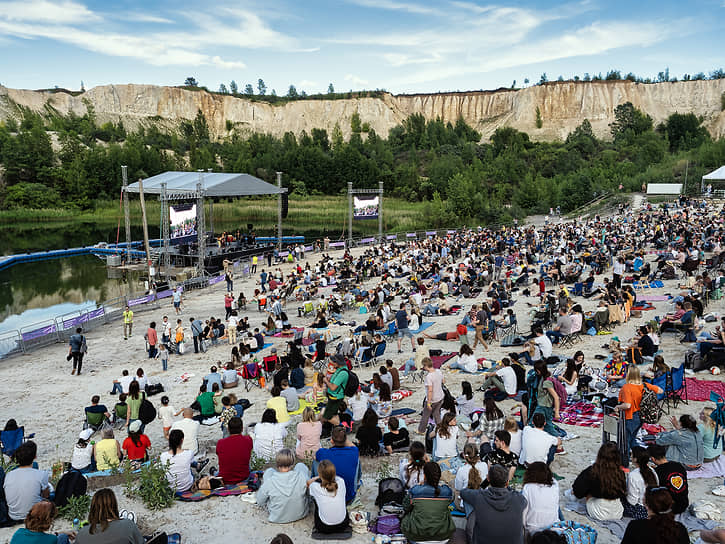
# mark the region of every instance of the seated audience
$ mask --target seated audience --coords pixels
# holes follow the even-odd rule
[[[383,446],[388,453],[393,453],[394,450],[400,450],[409,447],[410,441],[409,434],[407,428],[401,427],[398,418],[393,416],[388,419],[388,432],[383,434]]]
[[[679,462],[668,460],[666,454],[667,450],[664,446],[657,444],[653,444],[648,447],[648,452],[654,465],[659,484],[667,488],[673,499],[672,513],[679,514],[685,511],[689,505],[689,494],[686,468]]]
[[[407,490],[423,482],[423,466],[430,460],[426,452],[425,446],[421,442],[415,441],[410,444],[408,457],[400,460],[399,469],[399,477]]]
[[[51,488],[48,479],[48,472],[33,467],[37,452],[37,445],[31,439],[20,445],[15,452],[14,457],[18,467],[6,473],[3,487],[10,520],[22,523],[30,511],[33,505],[49,497]]]
[[[314,516],[314,528],[316,532],[324,534],[332,534],[343,533],[349,528],[350,522],[345,501],[345,483],[343,479],[336,475],[335,465],[330,460],[323,460],[317,467],[318,476],[307,481],[310,496],[315,503]]]
[[[128,437],[123,441],[122,448],[126,453],[126,457],[131,461],[136,461],[143,462],[148,459],[148,455],[151,449],[151,444],[149,438],[141,432],[141,421],[135,420],[128,426]]]
[[[228,425],[229,436],[218,441],[216,445],[216,452],[219,463],[218,476],[221,477],[225,485],[236,484],[245,480],[249,477],[250,471],[250,460],[253,447],[253,442],[251,437],[242,434],[243,430],[243,422],[241,418],[235,416],[230,419]]]
[[[92,498],[88,518],[88,524],[79,530],[75,540],[75,544],[104,544],[108,543],[121,544],[144,544],[144,539],[135,522],[128,519],[121,519],[115,494],[111,489],[105,488],[95,492]]]
[[[662,487],[647,487],[644,497],[644,501],[647,512],[647,517],[633,520],[627,526],[621,544],[688,544],[690,541],[687,528],[679,522],[675,521],[672,508],[673,502],[671,495]],[[701,531],[702,541],[713,542],[705,539],[707,535],[703,536]]]
[[[336,426],[332,431],[331,437],[332,445],[330,448],[321,448],[316,452],[315,457],[318,463],[326,459],[332,461],[336,468],[336,473],[345,480],[346,496],[346,503],[350,503],[355,497],[361,477],[361,473],[358,448],[349,441],[344,427],[340,426]]]
[[[108,470],[120,464],[120,461],[123,457],[120,443],[114,437],[113,429],[109,428],[105,428],[102,432],[102,439],[93,446],[93,455],[98,470]]]
[[[296,456],[301,460],[305,460],[308,458],[314,459],[316,452],[320,449],[321,445],[320,441],[322,430],[322,423],[316,419],[315,411],[308,406],[303,410],[302,417],[302,421],[298,424],[296,429],[297,437]]]
[[[667,446],[667,451],[666,455],[669,460],[680,463],[688,470],[695,470],[701,467],[704,459],[704,446],[703,437],[698,428],[696,422],[692,416],[685,414],[678,419],[674,416],[671,417],[671,422],[675,430],[660,433],[655,440],[658,445]]]
[[[445,542],[452,536],[456,529],[448,506],[453,498],[453,492],[446,484],[440,485],[441,471],[440,466],[433,462],[428,462],[423,466],[424,477],[422,483],[410,489],[403,500],[404,515],[401,521],[401,531],[410,542]]]
[[[627,493],[625,501],[623,504],[624,510],[624,516],[635,519],[645,519],[649,516],[644,503],[645,490],[649,487],[656,487],[658,484],[657,474],[649,465],[650,456],[648,450],[639,446],[634,446],[631,451],[631,456],[636,468],[631,469],[627,475]]]
[[[535,413],[531,420],[534,426],[527,426],[523,429],[520,462],[525,465],[539,461],[550,464],[554,457],[557,447],[561,444],[561,440],[544,431],[546,420],[544,414],[540,413]]]
[[[531,535],[550,526],[559,520],[559,487],[548,465],[542,462],[535,462],[528,465],[524,474],[522,494],[528,503],[524,511],[524,524],[527,534]]]
[[[378,424],[378,415],[372,408],[368,408],[356,433],[356,439],[360,455],[369,456],[377,456],[380,452],[380,443],[383,439],[382,432]]]
[[[75,537],[74,533],[57,532],[54,534],[48,533],[57,515],[57,510],[55,505],[51,501],[44,500],[34,504],[25,519],[25,527],[19,529],[15,532],[10,540],[10,544],[67,544]]]
[[[307,482],[310,476],[309,470],[305,464],[301,463],[294,464],[295,458],[292,450],[280,448],[276,454],[276,468],[270,468],[265,471],[262,480],[262,484],[257,492],[257,505],[268,510],[268,521],[272,523],[290,523],[306,517],[308,513]]]
[[[599,449],[595,463],[580,473],[575,480],[572,489],[574,495],[580,499],[586,499],[586,509],[589,516],[597,520],[614,520],[621,519],[623,514],[622,498],[624,499],[627,491],[626,478],[621,465],[621,457],[616,443],[609,442],[602,445]]]
[[[259,457],[268,461],[274,458],[276,453],[280,451],[284,446],[284,439],[287,435],[287,431],[286,424],[279,423],[274,409],[268,408],[263,412],[261,422],[254,425],[254,453]]]

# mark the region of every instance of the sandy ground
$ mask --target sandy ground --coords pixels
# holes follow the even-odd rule
[[[49,468],[57,459],[69,460],[83,421],[83,409],[97,393],[110,409],[117,399],[109,394],[112,380],[120,377],[122,370],[143,367],[150,379],[158,378],[166,385],[171,402],[177,409],[193,401],[202,377],[213,363],[228,361],[230,349],[226,344],[213,347],[205,354],[172,356],[168,372],[162,372],[160,363],[148,361],[144,347],[143,332],[151,320],[161,323],[163,314],[175,319],[171,302],[158,310],[136,314],[134,335],[124,342],[121,321],[110,324],[87,334],[89,349],[81,377],[71,376],[71,364],[66,362],[67,346],[60,344],[4,361],[0,367],[0,383],[4,383],[0,403],[1,421],[13,417],[30,432],[35,432],[39,449],[38,458],[41,468]],[[242,542],[265,543],[280,531],[289,534],[296,543],[310,543],[311,518],[285,526],[270,524],[259,507],[243,502],[240,497],[213,498],[197,503],[175,503],[169,510],[150,512],[140,503],[125,497],[121,486],[115,486],[120,506],[137,512],[140,526],[146,535],[155,529],[181,533],[184,543],[201,543],[238,533]],[[569,488],[577,474],[593,461],[601,441],[600,428],[565,427],[580,437],[565,443],[567,455],[557,455],[552,468],[565,479],[559,483],[562,493]],[[222,283],[210,289],[190,293],[185,300],[182,318],[185,326],[190,316],[205,318],[224,314],[223,299],[224,287]],[[397,467],[399,455],[387,459],[365,460],[364,483],[360,493],[365,510],[377,512],[373,503],[377,491],[376,476],[378,466],[387,460]],[[585,351],[587,363],[593,367],[602,366],[593,355],[607,352],[601,348],[611,336],[594,336],[573,347],[555,352],[570,356],[578,349]],[[633,337],[635,327],[671,309],[668,302],[656,302],[656,311],[643,312],[644,316],[621,326],[613,333],[623,340]],[[260,419],[268,394],[255,387],[247,396],[241,388],[235,391],[255,404],[245,413],[245,425]],[[725,501],[710,494],[710,489],[723,482],[714,479],[690,481],[690,500],[707,497],[713,500],[725,511]],[[669,333],[661,342],[667,363],[679,364],[688,348]],[[454,396],[460,395],[460,382],[466,378],[477,386],[483,378],[445,370],[446,383]],[[214,443],[222,436],[218,426],[202,426],[199,437],[202,450],[214,451]],[[422,385],[404,381],[404,385],[415,393],[395,405],[420,408],[423,396]],[[535,298],[518,296],[515,308],[523,331],[529,330],[528,302],[535,302]],[[159,454],[165,447],[160,421],[146,427],[154,452]],[[430,334],[453,330],[461,315],[434,318],[435,324],[426,331]],[[498,359],[512,350],[500,347],[496,341],[487,353],[479,347],[475,355]],[[403,346],[405,352],[399,356],[394,343],[389,345],[387,355],[400,364],[411,355],[409,343]],[[237,280],[234,287],[251,297],[254,279]],[[426,340],[426,348],[457,349],[459,343]],[[675,413],[687,412],[696,415],[705,403],[691,401],[688,406],[682,406]],[[295,303],[291,302],[287,309],[294,325],[310,322],[308,318],[296,318]],[[598,542],[608,544],[619,541],[608,531],[601,530]],[[677,282],[671,281],[651,294],[673,293]],[[174,383],[174,378],[186,371],[196,376],[186,383]],[[260,324],[262,314],[253,309],[247,313],[253,326]],[[710,303],[708,311],[725,312],[725,301]],[[14,530],[0,528],[0,542],[8,542]],[[352,542],[369,542],[371,534],[354,535]],[[375,369],[368,368],[359,373],[361,379],[369,379]],[[596,303],[581,299],[585,311],[593,309]],[[500,403],[507,412],[514,406],[511,400]],[[564,512],[567,519],[585,520],[575,514]],[[360,316],[348,311],[347,319],[360,321]],[[58,521],[56,530],[68,528],[66,521]],[[283,339],[275,338],[275,346],[284,349]],[[467,298],[464,307],[469,308],[474,301]],[[670,423],[664,418],[659,422],[670,428]],[[482,405],[482,392],[475,396]],[[158,405],[160,394],[151,398]]]

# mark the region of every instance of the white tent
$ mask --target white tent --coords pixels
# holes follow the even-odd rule
[[[198,183],[202,183],[202,191],[206,197],[221,197],[250,196],[286,193],[286,189],[281,189],[249,174],[193,172],[177,172],[171,171],[147,178],[143,182],[144,193],[153,194],[162,194],[162,183],[166,184],[168,194],[191,192],[195,192]],[[128,193],[139,193],[139,182],[128,184]]]
[[[725,182],[725,166],[721,166],[721,167],[710,173],[703,176],[701,184],[701,192],[704,192],[704,186],[707,180],[708,183],[715,182]]]

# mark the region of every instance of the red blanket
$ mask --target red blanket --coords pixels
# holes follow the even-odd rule
[[[579,401],[568,405],[561,409],[559,422],[570,425],[589,427],[600,427],[603,417],[602,411],[593,404],[586,401]]]
[[[697,401],[710,401],[710,391],[715,392],[725,399],[725,383],[713,380],[704,380],[688,377],[686,379],[687,399]]]

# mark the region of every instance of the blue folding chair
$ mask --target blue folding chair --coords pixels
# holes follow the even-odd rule
[[[30,438],[35,437],[34,433],[25,438],[24,427],[22,426],[14,430],[4,430],[0,431],[0,445],[2,449],[2,453],[12,458],[15,452],[21,444]]]

